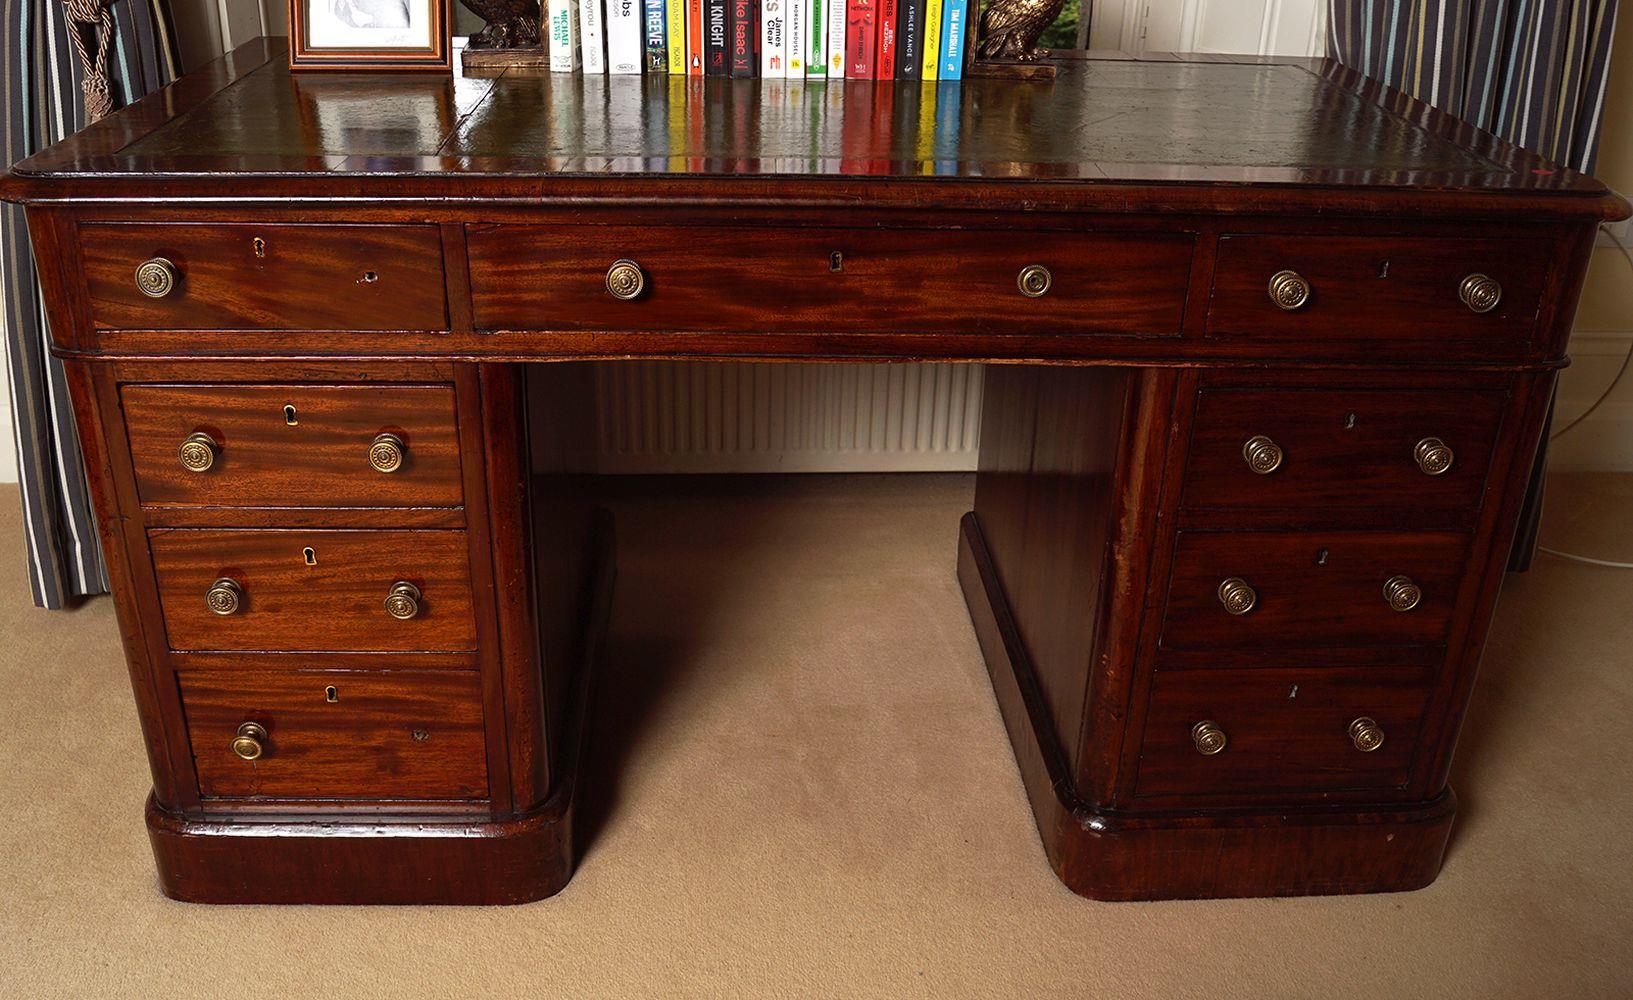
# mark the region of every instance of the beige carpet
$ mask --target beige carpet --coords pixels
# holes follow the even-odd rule
[[[109,601],[48,615],[29,603],[13,500],[0,516],[0,998],[103,996],[224,998],[482,996],[1161,997],[1627,997],[1633,990],[1633,574],[1545,559],[1506,589],[1454,778],[1465,806],[1441,880],[1419,893],[1366,897],[1098,905],[1069,894],[1047,869],[953,576],[956,525],[972,490],[966,477],[826,477],[716,485],[680,504],[620,503],[623,557],[611,673],[603,687],[596,833],[573,883],[555,899],[514,909],[214,908],[171,903],[157,893],[140,811],[148,780]],[[1545,537],[1552,544],[1633,561],[1633,477],[1555,480]]]

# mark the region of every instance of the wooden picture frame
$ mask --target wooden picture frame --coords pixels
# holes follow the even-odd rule
[[[287,0],[291,70],[404,71],[452,71],[450,0]],[[391,23],[370,24],[383,19]]]

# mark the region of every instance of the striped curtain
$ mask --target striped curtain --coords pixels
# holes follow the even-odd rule
[[[1592,173],[1598,144],[1618,0],[1330,0],[1329,53],[1343,64],[1444,110],[1528,150],[1585,173]]]
[[[102,593],[108,589],[62,366],[48,354],[49,337],[22,209],[7,204],[0,215],[0,317],[3,321],[30,576],[37,606],[59,608],[76,596]],[[4,118],[4,164],[11,164],[75,132],[85,124],[79,63],[69,35],[70,29],[61,0],[0,0],[0,113]],[[116,27],[109,68],[116,107],[171,82],[180,72],[168,0],[120,0],[112,6]]]

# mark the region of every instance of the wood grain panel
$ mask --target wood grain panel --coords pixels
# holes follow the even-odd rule
[[[463,531],[352,531],[321,529],[238,530],[194,529],[156,529],[148,535],[169,644],[175,650],[463,651],[476,648],[468,547]],[[382,605],[392,584],[400,579],[414,584],[423,594],[419,616],[403,622],[388,615]],[[207,608],[204,594],[220,576],[236,580],[244,591],[242,606],[235,615],[219,616]],[[307,565],[302,552],[313,548],[317,565]]]
[[[1096,332],[1141,335],[1177,335],[1181,328],[1194,237],[1183,233],[1066,233],[774,228],[484,225],[467,227],[474,322],[478,330],[568,330],[774,332],[858,332],[1019,334],[1045,328],[1058,333]],[[615,259],[634,259],[646,273],[647,290],[635,301],[615,300],[605,288],[606,272]],[[1051,269],[1054,284],[1042,298],[1027,298],[1016,285],[1020,269],[1036,263]]]
[[[178,676],[202,796],[206,799],[227,797],[419,799],[481,799],[488,793],[482,705],[477,674],[470,672],[367,673],[327,670],[287,672],[195,672]],[[239,759],[230,746],[243,722],[258,722],[267,732],[262,758],[252,762]]]
[[[86,223],[80,227],[84,279],[88,287],[93,325],[102,329],[193,329],[442,330],[448,327],[439,231],[430,225],[357,225]],[[170,260],[180,276],[175,290],[162,299],[152,299],[139,292],[133,277],[139,264],[156,257]]]
[[[451,386],[185,385],[126,385],[121,392],[131,452],[143,505],[310,507],[458,507],[463,502],[454,392]],[[187,436],[201,430],[220,445],[214,465],[203,473],[189,471],[178,462],[177,449]],[[368,455],[372,440],[383,431],[398,435],[407,447],[403,467],[383,474],[370,467]],[[293,425],[285,407],[294,407]]]

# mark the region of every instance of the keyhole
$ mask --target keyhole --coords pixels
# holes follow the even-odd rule
[[[315,550],[311,547],[305,547],[302,551],[304,563],[308,566],[317,566],[317,558],[315,554]]]
[[[287,426],[296,426],[299,422],[295,406],[291,404],[286,404],[283,408],[283,414]]]
[[[371,284],[378,281],[378,273],[372,270],[364,272],[360,279],[360,283]]]
[[[254,237],[252,240],[252,246],[254,254],[257,258],[264,258],[266,255],[266,243],[262,237]]]
[[[833,251],[830,255],[830,272],[838,273],[843,271],[843,253],[840,251]]]
[[[1389,260],[1384,260],[1381,264],[1378,276],[1379,279],[1387,279],[1390,265]]]
[[[327,686],[325,689],[325,698],[328,703],[338,703],[338,692],[336,686]]]
[[[1329,555],[1329,549],[1323,548],[1317,551],[1315,562],[1319,566],[1323,566],[1327,563]]]
[[[1295,699],[1298,691],[1298,684],[1292,684],[1288,694],[1288,699]]]
[[[1345,429],[1354,429],[1357,423],[1357,414],[1353,411],[1346,414],[1344,418],[1343,425]]]
[[[428,731],[416,729],[411,731],[411,735],[414,741],[419,742],[424,742],[428,740],[429,736]]]

